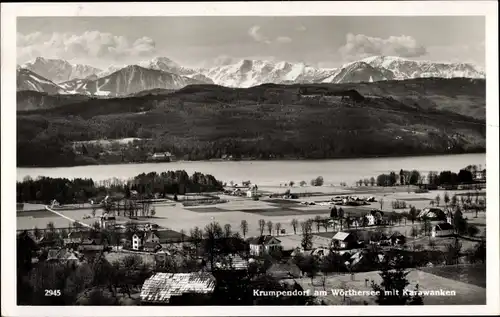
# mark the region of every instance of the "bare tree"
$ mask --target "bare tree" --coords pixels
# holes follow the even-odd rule
[[[293,228],[294,232],[295,235],[297,233],[297,229],[299,224],[298,220],[294,218],[293,220],[292,218],[291,224]]]
[[[326,233],[328,231],[329,223],[330,220],[328,219],[322,219],[322,225],[324,228]]]
[[[272,221],[268,221],[266,224],[268,231],[270,235],[272,234],[273,226],[273,225]]]
[[[264,219],[260,219],[258,222],[260,234],[261,236],[263,235],[266,223]]]
[[[320,216],[318,214],[316,217],[315,215],[314,221],[316,225],[317,231],[318,232],[319,232],[321,224],[321,220],[322,220]]]
[[[281,223],[277,222],[276,224],[275,222],[275,227],[277,234],[278,235],[279,235],[281,228]]]
[[[380,210],[383,210],[384,200],[383,198],[380,198],[379,202],[380,206]]]
[[[242,220],[240,226],[241,230],[243,234],[244,239],[245,238],[247,233],[248,233],[248,222],[246,220]]]
[[[439,206],[441,199],[440,195],[438,194],[435,198],[436,205]]]

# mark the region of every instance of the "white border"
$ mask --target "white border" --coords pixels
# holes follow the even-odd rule
[[[261,3],[243,2],[219,3],[214,2],[182,3],[59,3],[1,4],[1,65],[2,171],[2,243],[1,247],[2,257],[2,316],[136,316],[140,315],[155,316],[198,316],[221,315],[230,316],[285,315],[289,316],[308,315],[382,315],[403,314],[408,315],[443,314],[450,315],[500,314],[498,293],[499,289],[499,228],[498,137],[499,128],[498,75],[498,5],[496,1],[416,1],[402,2],[389,1],[385,2],[265,2]],[[309,306],[298,306],[194,307],[82,307],[17,307],[15,303],[15,238],[15,215],[14,211],[16,170],[15,118],[16,16],[79,16],[146,16],[205,15],[228,16],[240,15],[269,16],[314,16],[337,15],[356,16],[369,15],[402,16],[425,15],[473,15],[486,17],[487,116],[487,161],[488,173],[487,196],[488,223],[487,238],[487,306],[433,306],[405,307],[404,311],[399,307],[365,306]]]

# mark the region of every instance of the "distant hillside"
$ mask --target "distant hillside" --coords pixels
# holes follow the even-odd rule
[[[28,90],[23,91],[17,91],[17,111],[28,111],[33,110],[48,109],[72,104],[89,100],[89,96],[77,95],[50,95],[47,93]]]
[[[149,94],[133,97],[90,100],[45,110],[29,111],[17,114],[18,160],[19,166],[44,165],[68,165],[109,162],[96,153],[75,154],[69,145],[74,141],[134,137],[153,138],[139,148],[116,157],[117,162],[135,161],[151,151],[169,151],[181,158],[193,160],[219,158],[224,154],[240,157],[261,159],[280,158],[296,159],[303,158],[312,159],[346,157],[387,156],[456,153],[484,151],[486,130],[484,117],[485,101],[484,96],[485,80],[428,78],[412,80],[340,85],[328,84],[293,85],[266,84],[246,89],[207,85],[190,85],[169,94]],[[355,103],[334,94],[342,94],[352,88],[363,96],[362,101]],[[465,115],[466,109],[474,109],[475,118]],[[303,94],[305,88],[309,93]]]

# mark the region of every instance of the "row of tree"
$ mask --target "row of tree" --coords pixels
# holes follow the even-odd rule
[[[116,181],[98,184],[91,179],[76,179],[40,177],[34,180],[30,177],[26,177],[21,181],[16,183],[17,195],[17,202],[39,202],[48,203],[55,199],[61,204],[82,203],[87,202],[92,198],[103,198],[107,195],[112,194],[118,194],[123,197],[131,199],[132,191],[138,192],[139,198],[151,198],[157,193],[162,194],[163,198],[167,194],[180,194],[204,192],[213,192],[223,190],[222,183],[213,176],[196,172],[190,176],[183,170],[169,171],[158,174],[154,172],[146,174],[143,173],[127,181]]]
[[[438,172],[434,171],[430,171],[427,176],[423,175],[419,172],[415,170],[409,171],[401,169],[398,176],[393,170],[388,174],[381,174],[376,177],[376,182],[377,186],[413,185],[420,185],[425,183],[434,186],[447,185],[470,184],[476,179],[480,171],[484,176],[486,173],[486,169],[481,169],[474,165],[462,169],[457,173],[449,171],[444,171]],[[364,183],[366,187],[369,183],[373,186],[375,180],[371,179],[371,180],[366,179],[357,181],[357,185],[360,186]]]

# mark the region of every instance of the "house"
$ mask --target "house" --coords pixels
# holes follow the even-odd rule
[[[333,237],[331,243],[331,247],[337,250],[343,250],[355,248],[359,245],[357,236],[351,233],[347,232],[337,232]]]
[[[267,273],[277,279],[291,279],[298,278],[302,276],[302,273],[298,266],[292,263],[275,263],[271,265],[271,266],[267,271]]]
[[[57,262],[69,263],[73,263],[77,264],[80,262],[79,259],[74,252],[68,250],[63,248],[64,249],[49,249],[48,252],[46,261]]]
[[[312,256],[316,256],[321,258],[330,254],[330,250],[326,248],[320,247],[322,248],[317,248],[313,250],[312,250],[311,254]]]
[[[437,237],[453,235],[454,233],[454,227],[450,223],[444,222],[439,224],[438,224],[433,227],[431,232],[431,236],[433,237]]]
[[[374,215],[372,215],[371,213],[366,215],[363,217],[367,219],[366,224],[367,222],[367,226],[374,226],[375,224],[375,219]]]
[[[194,273],[156,273],[145,281],[141,289],[140,297],[143,304],[172,305],[183,305],[190,304],[197,305],[208,301],[213,293],[216,285],[216,279],[212,274],[204,272],[198,272]]]
[[[281,241],[273,236],[269,235],[257,237],[248,239],[250,249],[250,254],[256,256],[260,256],[264,254],[267,254],[274,251],[278,251],[282,250]]]
[[[444,211],[442,209],[434,207],[430,208],[431,207],[427,207],[422,210],[421,211],[418,216],[419,219],[426,217],[430,219],[435,219],[444,220],[446,219],[446,215]]]
[[[104,229],[112,227],[114,227],[116,223],[116,219],[115,216],[109,215],[106,213],[100,217],[100,228]]]
[[[108,243],[104,243],[98,239],[83,239],[79,246],[78,245],[78,250],[82,252],[97,252],[102,251],[106,248],[107,244]]]
[[[209,261],[206,266],[208,271],[219,270],[224,270],[241,271],[248,270],[249,265],[249,261],[243,258],[237,254],[231,254],[222,256],[214,260],[214,265],[213,269]]]
[[[404,245],[406,242],[406,237],[403,235],[397,232],[394,232],[389,238],[391,242],[392,245]]]
[[[173,161],[175,157],[169,152],[159,152],[155,153],[151,156],[151,159],[154,161],[168,162]]]
[[[153,231],[149,231],[144,233],[142,232],[137,232],[132,235],[132,249],[135,250],[141,250],[143,249],[145,244],[149,242],[148,247],[154,246],[152,245],[154,244],[160,244],[160,238]]]
[[[371,235],[370,242],[371,244],[384,245],[389,245],[390,243],[390,238],[385,234],[381,232],[375,232]]]

